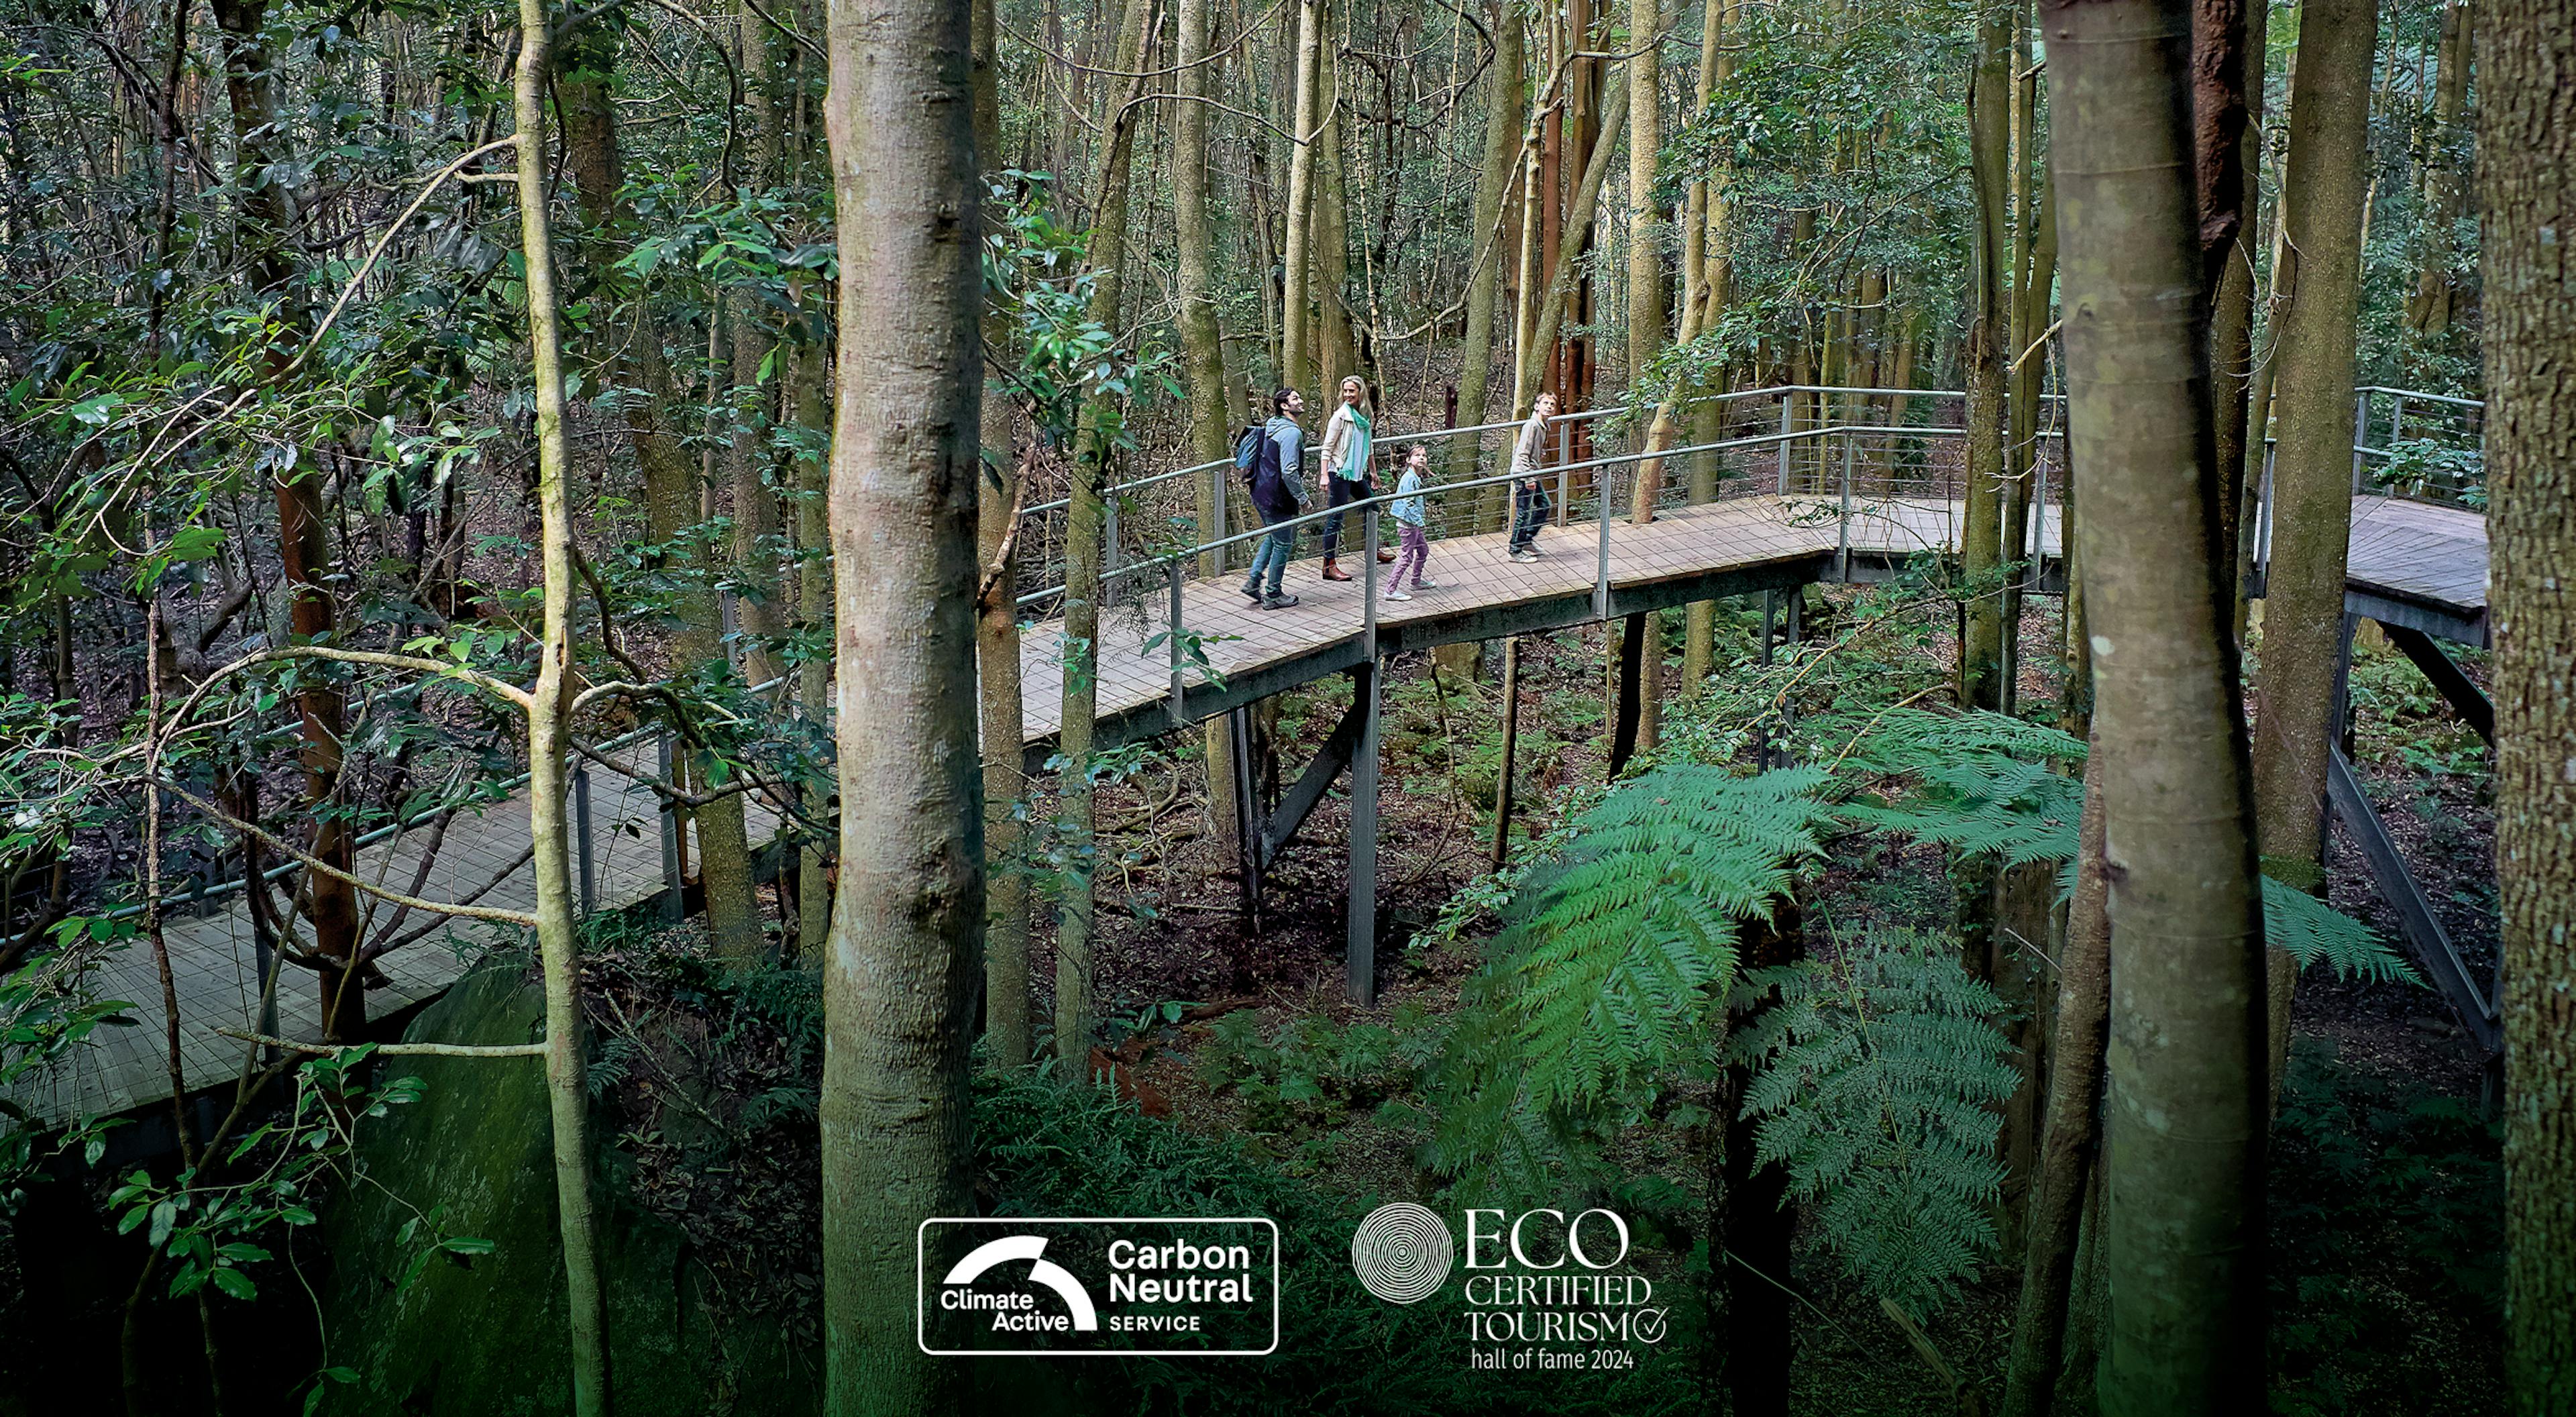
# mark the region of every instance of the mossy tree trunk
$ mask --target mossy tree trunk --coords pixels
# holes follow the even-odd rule
[[[2479,38],[2484,358],[2492,421],[2487,435],[2497,724],[2496,835],[2506,1051],[2506,1335],[2508,1380],[2518,1417],[2561,1417],[2576,1412],[2576,761],[2576,584],[2576,384],[2576,262],[2567,237],[2576,220],[2576,36],[2556,0],[2487,0]]]
[[[2355,432],[2353,395],[2361,233],[2366,207],[2366,154],[2377,0],[2310,0],[2302,16],[2299,57],[2293,81],[2284,192],[2286,270],[2274,276],[2291,294],[2277,338],[2279,441],[2273,475],[2272,547],[2266,576],[2263,646],[2253,688],[2255,720],[2255,796],[2266,868],[2302,889],[2321,890],[2325,795],[2346,588]],[[2287,956],[2275,953],[2269,970],[2270,1054],[2276,1074],[2286,1057],[2295,968]]]
[[[1185,353],[1191,462],[1221,464],[1195,479],[1193,492],[1202,540],[1220,537],[1228,530],[1216,524],[1217,482],[1230,474],[1228,401],[1214,271],[1215,228],[1208,207],[1207,164],[1211,108],[1205,102],[1211,66],[1206,61],[1213,18],[1208,0],[1179,0],[1175,62],[1179,100],[1172,113],[1173,154],[1172,173],[1180,331]],[[1220,842],[1230,845],[1236,807],[1230,715],[1209,718],[1202,728],[1208,805]],[[1215,555],[1202,556],[1198,574],[1216,576]]]

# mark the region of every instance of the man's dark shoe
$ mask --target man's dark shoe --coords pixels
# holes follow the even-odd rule
[[[1299,597],[1292,595],[1270,595],[1262,601],[1261,608],[1268,610],[1279,610],[1300,604]]]

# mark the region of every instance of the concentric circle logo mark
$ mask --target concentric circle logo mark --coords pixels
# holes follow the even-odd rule
[[[1352,1244],[1352,1261],[1358,1279],[1371,1294],[1386,1302],[1410,1305],[1436,1292],[1450,1271],[1453,1255],[1452,1236],[1444,1221],[1433,1211],[1412,1203],[1391,1203],[1372,1211],[1357,1229]]]

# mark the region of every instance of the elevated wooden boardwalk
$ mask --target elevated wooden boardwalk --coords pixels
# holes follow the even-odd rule
[[[1169,647],[1151,642],[1170,622],[1168,586],[1139,596],[1104,615],[1099,675],[1104,744],[1140,739],[1403,649],[1541,630],[1721,595],[1836,579],[1956,546],[1957,503],[1930,499],[1858,499],[1847,521],[1837,500],[1760,494],[1666,512],[1644,527],[1614,519],[1605,542],[1597,521],[1547,529],[1537,562],[1512,562],[1501,533],[1457,535],[1434,542],[1427,571],[1438,587],[1407,601],[1371,600],[1363,581],[1323,582],[1313,555],[1292,564],[1285,585],[1302,603],[1280,611],[1254,610],[1239,591],[1240,572],[1180,585],[1181,626],[1200,641],[1214,675],[1189,666],[1176,703]],[[2401,600],[2465,625],[2483,625],[2486,555],[2483,521],[2474,514],[2372,497],[2355,498],[2352,579],[2356,593]],[[236,892],[195,913],[175,904],[165,930],[179,989],[186,1086],[191,1092],[227,1084],[242,1071],[247,1045],[215,1030],[253,1031],[260,1020],[259,967],[248,914]],[[133,1001],[141,1027],[106,1029],[15,1098],[42,1116],[121,1112],[168,1095],[159,982],[149,950],[140,941],[102,954],[90,967],[98,996]],[[622,909],[665,890],[658,808],[648,789],[594,765],[592,787],[595,909]],[[455,901],[499,878],[479,899],[486,904],[531,908],[530,870],[517,862],[529,841],[524,795],[454,820],[421,894]],[[367,1009],[379,1016],[442,990],[482,951],[495,927],[464,921],[383,957]],[[1029,755],[1041,761],[1060,724],[1062,623],[1049,620],[1023,638],[1023,686]],[[277,991],[275,1025],[285,1036],[315,1037],[320,1022],[313,976],[289,967]],[[416,830],[361,854],[361,874],[407,890],[428,833]],[[2059,550],[2056,510],[2046,509],[2037,549],[2052,561]],[[778,816],[755,803],[750,820],[756,843],[776,834]]]

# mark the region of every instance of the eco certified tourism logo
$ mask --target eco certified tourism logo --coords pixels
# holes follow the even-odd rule
[[[1351,1250],[1354,1273],[1369,1293],[1389,1303],[1413,1305],[1440,1292],[1458,1260],[1468,1340],[1467,1366],[1478,1369],[1611,1370],[1635,1367],[1637,1347],[1659,1344],[1668,1330],[1668,1311],[1653,1305],[1653,1280],[1626,1267],[1632,1237],[1622,1215],[1600,1207],[1573,1214],[1550,1208],[1529,1209],[1515,1217],[1500,1209],[1478,1208],[1462,1212],[1463,1256],[1447,1220],[1419,1204],[1395,1203],[1372,1210],[1354,1233]]]
[[[1414,1203],[1393,1203],[1379,1207],[1365,1218],[1352,1239],[1352,1262],[1358,1277],[1371,1294],[1389,1303],[1410,1305],[1437,1291],[1451,1270],[1453,1254],[1452,1235],[1437,1213]]]
[[[917,1343],[926,1354],[965,1356],[1190,1356],[1261,1355],[1277,1349],[1279,1323],[1279,1238],[1276,1223],[1266,1218],[1093,1217],[1067,1218],[930,1218],[917,1231]]]

